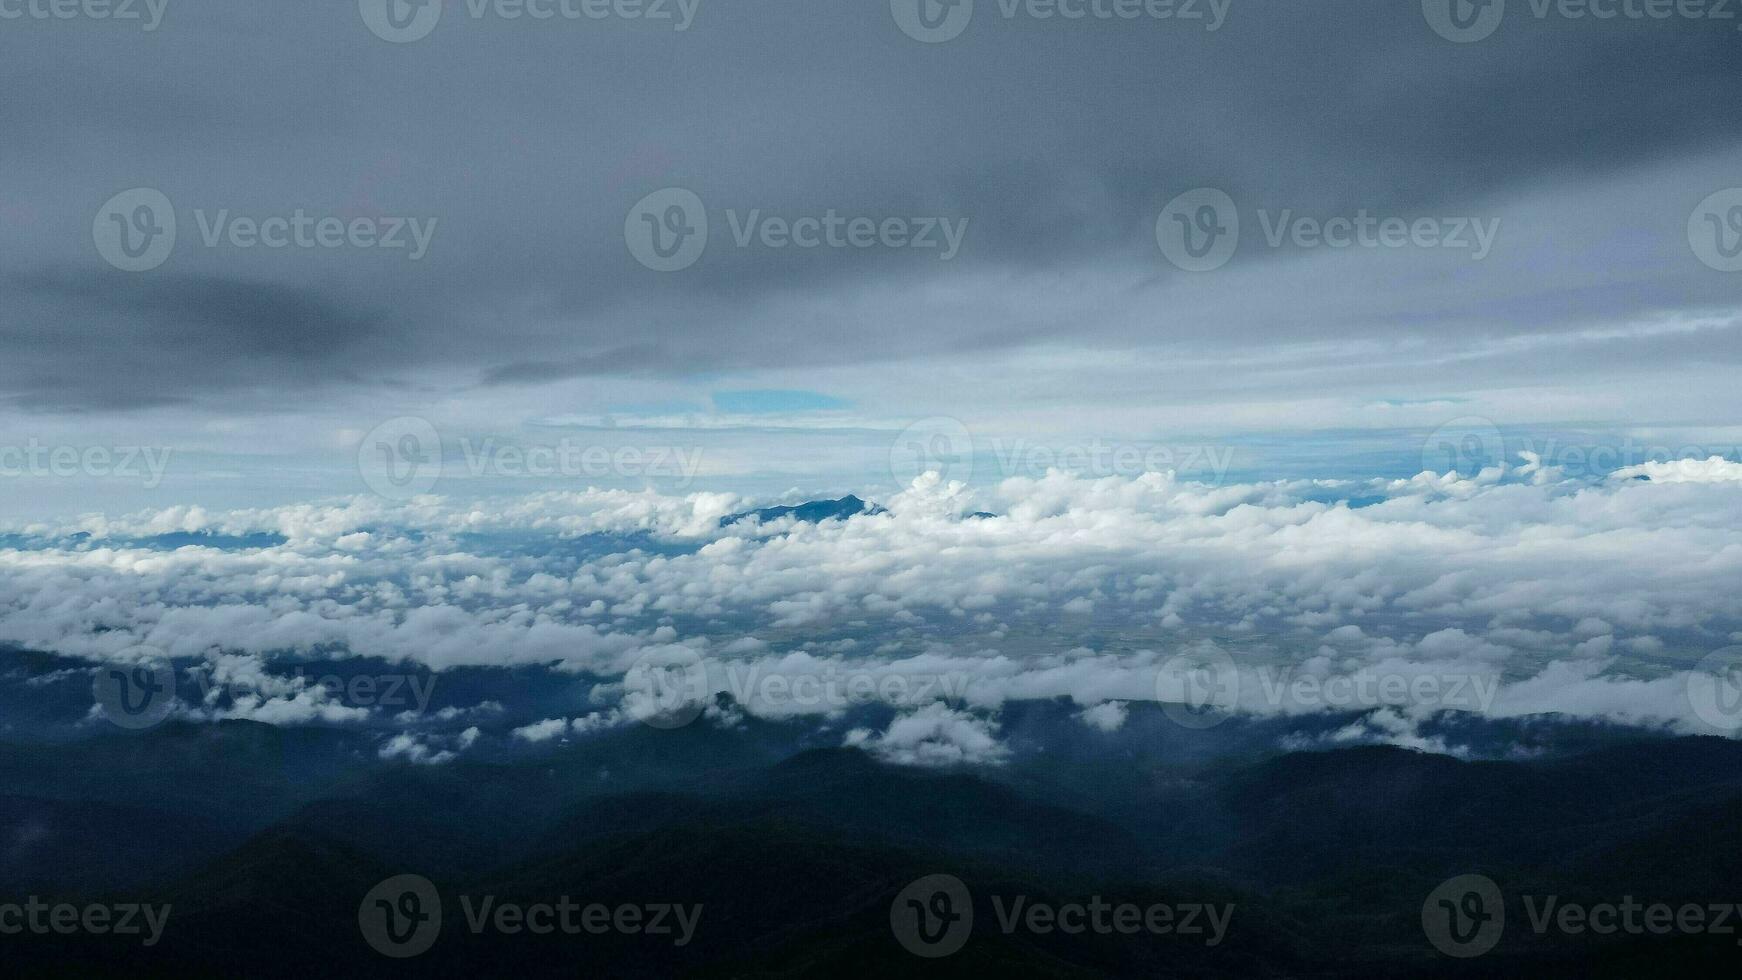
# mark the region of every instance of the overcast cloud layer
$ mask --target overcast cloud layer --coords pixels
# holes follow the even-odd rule
[[[521,435],[537,421],[646,414],[705,420],[722,413],[718,392],[800,389],[851,409],[853,432],[948,415],[982,436],[1166,438],[1178,433],[1431,429],[1461,415],[1514,424],[1674,429],[1704,443],[1735,433],[1739,274],[1702,260],[1693,232],[1729,236],[1727,203],[1702,203],[1741,182],[1742,34],[1724,4],[1698,7],[1705,15],[1581,17],[1515,0],[1491,34],[1467,44],[1446,39],[1420,4],[1200,2],[1167,18],[1092,16],[1142,5],[1066,4],[1091,16],[1041,18],[1034,7],[981,0],[959,37],[925,44],[901,30],[907,2],[843,5],[744,0],[662,5],[676,20],[578,15],[508,19],[497,5],[450,0],[427,37],[391,44],[369,29],[375,0],[317,5],[199,0],[135,5],[144,21],[36,16],[49,6],[10,0],[0,21],[0,350],[0,443],[172,446],[194,463],[170,499],[28,483],[15,497],[34,514],[149,502],[278,502],[283,489],[353,492],[357,440],[388,418],[429,418],[447,438]],[[1156,243],[1170,201],[1198,187],[1225,191],[1240,215],[1239,252],[1214,271],[1183,272]],[[639,201],[667,187],[695,192],[711,223],[705,252],[688,268],[662,273],[637,262],[625,237]],[[179,224],[174,248],[156,268],[129,273],[104,260],[92,233],[116,193],[159,190]],[[825,216],[908,223],[866,247],[771,247],[759,231],[739,245],[741,224]],[[1292,223],[1361,217],[1432,221],[1437,245],[1329,248]],[[337,247],[243,247],[230,222],[296,215],[367,224]],[[779,469],[818,450],[770,424],[739,471]],[[783,485],[840,486],[867,469],[857,447]],[[939,248],[895,247],[930,228]],[[400,220],[404,250],[379,246]]]

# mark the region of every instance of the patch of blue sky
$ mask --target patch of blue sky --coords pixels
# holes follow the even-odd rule
[[[802,390],[769,390],[718,391],[713,393],[712,399],[716,409],[723,414],[786,414],[838,410],[850,407],[850,402],[818,392]]]

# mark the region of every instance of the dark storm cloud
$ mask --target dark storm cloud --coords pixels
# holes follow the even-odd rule
[[[1507,281],[1546,281],[1537,292],[1414,297],[1404,282],[1372,308],[1295,308],[1286,295],[1189,322],[1157,316],[1166,332],[1074,318],[1008,324],[976,316],[971,300],[929,307],[924,287],[989,273],[1033,281],[1066,269],[1147,262],[1157,282],[1179,276],[1155,252],[1154,217],[1174,194],[1203,184],[1223,188],[1247,206],[1316,213],[1487,214],[1554,189],[1733,150],[1742,136],[1742,34],[1720,22],[1539,19],[1519,0],[1498,32],[1477,44],[1452,44],[1431,31],[1418,4],[1234,2],[1217,32],[1175,21],[1093,22],[1003,18],[998,0],[983,0],[970,28],[948,44],[919,44],[896,30],[888,5],[705,0],[685,33],[617,21],[475,19],[456,1],[429,38],[398,46],[372,36],[354,5],[171,0],[163,25],[149,33],[112,23],[11,21],[0,24],[0,163],[6,168],[0,259],[13,274],[0,281],[0,396],[50,407],[122,407],[248,391],[263,399],[356,378],[410,382],[438,368],[496,386],[572,377],[686,373],[759,365],[839,364],[1031,344],[1176,341],[1216,346],[1268,339],[1330,340],[1353,333],[1502,335],[1735,300],[1734,284],[1700,270],[1584,292],[1538,268],[1507,268]],[[428,257],[416,262],[360,250],[264,252],[204,244],[194,211],[270,216],[301,208],[319,214],[440,219]],[[949,263],[909,249],[779,250],[733,247],[726,212],[802,213],[967,219],[961,254]],[[174,258],[153,272],[120,275],[101,263],[90,242],[91,216],[112,193],[138,185],[164,190],[182,219]],[[665,276],[637,266],[623,243],[623,218],[642,196],[666,186],[690,187],[708,204],[714,227],[703,261]],[[1705,188],[1685,199],[1645,202],[1671,239]],[[181,363],[213,382],[176,394],[138,369],[173,371]],[[835,296],[900,296],[906,308],[829,302]],[[68,367],[56,341],[79,338],[82,364]]]
[[[189,403],[258,387],[306,386],[359,381],[359,371],[341,366],[372,346],[385,320],[312,288],[198,276],[137,276],[83,268],[5,277],[3,288],[12,301],[0,317],[0,331],[15,377],[9,394],[18,408],[56,411],[82,407],[119,409]]]
[[[615,373],[633,374],[667,366],[669,362],[662,348],[656,345],[633,345],[607,351],[597,356],[575,358],[560,362],[544,361],[517,361],[486,371],[483,382],[488,385],[506,385],[538,382],[570,377],[584,377]]]

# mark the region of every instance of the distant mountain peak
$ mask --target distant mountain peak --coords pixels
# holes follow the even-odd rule
[[[820,523],[824,521],[839,519],[843,520],[858,516],[877,516],[888,512],[880,506],[868,503],[855,495],[850,494],[837,500],[818,500],[790,506],[779,506],[749,511],[720,518],[720,527],[727,527],[743,521],[753,520],[759,523],[766,523],[784,518],[791,517],[802,523]]]

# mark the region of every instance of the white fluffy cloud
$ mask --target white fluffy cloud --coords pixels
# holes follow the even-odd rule
[[[510,735],[520,740],[535,744],[550,741],[570,734],[583,735],[607,730],[629,724],[631,717],[622,712],[614,709],[606,712],[592,712],[587,715],[570,719],[556,718],[544,720],[513,729]]]
[[[1125,703],[1116,701],[1108,701],[1083,710],[1077,716],[1086,726],[1105,732],[1113,732],[1122,728],[1127,719],[1129,710]]]
[[[855,729],[847,733],[843,744],[861,748],[884,760],[897,764],[935,767],[1000,764],[1008,757],[1009,751],[997,740],[997,722],[966,712],[954,710],[941,703],[934,703],[895,718],[884,732],[876,733],[866,729]]]
[[[1651,461],[1617,470],[1612,477],[1619,479],[1634,479],[1642,477],[1657,483],[1695,483],[1742,482],[1742,463],[1732,462],[1720,456],[1713,456],[1706,459],[1688,459],[1661,461]]]
[[[470,728],[451,738],[427,734],[401,733],[390,738],[378,751],[379,758],[386,760],[399,760],[416,765],[444,765],[456,759],[460,753],[471,747],[480,735],[478,728]],[[443,744],[451,744],[453,748],[444,748]]]
[[[568,720],[555,717],[514,729],[512,735],[516,738],[533,743],[545,742],[566,734],[570,728]]]
[[[684,649],[705,663],[708,685],[762,716],[830,715],[872,699],[897,706],[909,721],[864,743],[905,759],[944,750],[906,738],[914,725],[945,726],[931,740],[984,760],[967,734],[990,731],[948,711],[994,712],[1008,699],[1068,697],[1083,708],[1085,724],[1116,729],[1116,702],[1157,698],[1157,671],[1172,655],[1213,643],[1239,664],[1238,709],[1261,713],[1444,706],[1508,715],[1549,711],[1695,729],[1683,691],[1689,666],[1742,630],[1742,543],[1736,483],[1722,460],[1671,465],[1711,479],[1570,481],[1532,466],[1374,483],[1296,482],[1203,486],[1159,474],[1090,480],[1055,472],[977,492],[928,476],[886,502],[889,514],[816,524],[718,527],[719,517],[744,504],[729,496],[586,491],[471,504],[428,497],[398,507],[367,499],[220,514],[187,508],[16,530],[36,542],[0,549],[0,640],[102,661],[140,643],[233,671],[287,654],[375,656],[435,668],[545,664],[615,680],[648,651]],[[235,709],[265,720],[338,720],[315,692],[284,690]],[[141,537],[173,531],[281,534],[271,548],[153,547]],[[596,719],[554,720],[516,732],[529,741],[616,723],[604,712]]]

